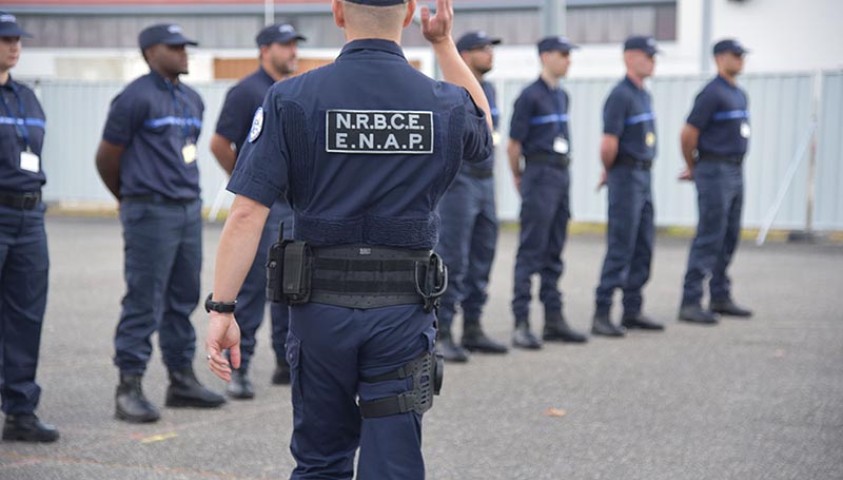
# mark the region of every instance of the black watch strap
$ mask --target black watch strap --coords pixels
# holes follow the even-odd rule
[[[220,313],[234,313],[236,305],[236,300],[232,302],[216,302],[212,300],[213,294],[214,293],[210,293],[206,299],[204,305],[206,312],[214,311]]]

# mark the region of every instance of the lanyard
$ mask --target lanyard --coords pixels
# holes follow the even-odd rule
[[[167,84],[173,99],[174,108],[176,115],[181,115],[182,124],[181,126],[184,139],[186,143],[191,136],[192,131],[191,126],[192,122],[189,109],[187,103],[183,104],[179,100],[176,94],[176,87],[168,82]]]
[[[18,135],[23,140],[25,148],[29,149],[30,145],[29,140],[29,132],[26,123],[26,111],[21,97],[16,87],[12,83],[10,87],[16,99],[19,112],[19,117],[16,117],[8,103],[5,96],[0,93],[0,98],[2,98],[2,104],[7,114],[14,122]]]

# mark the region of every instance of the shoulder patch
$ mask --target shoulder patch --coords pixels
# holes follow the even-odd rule
[[[250,143],[254,143],[262,133],[264,121],[264,112],[262,107],[258,107],[254,115],[250,131],[249,132],[248,140]]]
[[[429,111],[336,110],[327,110],[326,115],[326,151],[332,153],[385,154],[431,154],[433,150],[433,112]]]

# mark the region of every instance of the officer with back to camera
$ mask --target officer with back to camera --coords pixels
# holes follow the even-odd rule
[[[307,40],[288,24],[275,24],[263,28],[255,38],[259,49],[259,68],[230,89],[227,93],[210,146],[221,167],[230,175],[234,168],[237,156],[246,141],[254,113],[261,105],[268,89],[276,82],[288,77],[296,71],[298,42]],[[286,238],[292,234],[292,211],[284,199],[279,197],[272,206],[256,257],[237,299],[238,320],[241,327],[241,366],[232,372],[232,378],[225,392],[234,399],[249,399],[254,397],[254,388],[248,374],[250,360],[253,355],[256,342],[256,332],[263,320],[266,300],[266,254],[271,244],[278,238],[279,226],[283,221]],[[272,377],[272,384],[288,384],[290,375],[284,348],[289,322],[289,316],[287,306],[272,302],[270,309],[272,328],[272,344],[276,357],[276,367]]]
[[[44,112],[32,89],[13,79],[9,71],[17,65],[22,50],[21,37],[32,37],[18,25],[15,15],[0,12],[0,126],[0,397],[5,418],[1,439],[8,441],[53,442],[59,438],[59,432],[54,426],[42,423],[35,414],[40,398],[41,388],[35,381],[43,322],[47,299],[49,267],[47,239],[44,224],[45,205],[41,202],[41,189],[46,180],[42,167],[41,156],[46,126]]]
[[[200,134],[204,105],[197,92],[179,81],[179,76],[188,73],[186,46],[197,44],[184,36],[178,24],[158,24],[144,29],[139,36],[139,47],[151,71],[132,82],[112,100],[96,159],[97,167],[103,182],[120,203],[120,217],[125,245],[124,274],[127,289],[115,335],[115,364],[119,370],[119,382],[115,396],[117,418],[129,422],[154,422],[160,418],[159,411],[144,395],[140,384],[152,352],[151,335],[157,331],[163,360],[168,370],[170,382],[166,396],[166,406],[212,408],[222,405],[226,398],[205,388],[196,378],[192,365],[195,349],[195,332],[189,318],[198,303],[200,285],[202,226],[199,174],[196,162],[196,141]]]
[[[291,449],[297,465],[290,478],[352,478],[358,446],[358,479],[424,479],[421,439],[422,414],[431,406],[437,373],[433,352],[436,298],[445,286],[446,275],[440,258],[432,252],[438,233],[437,204],[464,161],[478,163],[488,158],[492,149],[490,112],[481,87],[460,58],[450,34],[453,12],[451,0],[438,0],[435,17],[422,7],[422,33],[432,45],[445,79],[465,88],[432,80],[410,67],[399,46],[402,30],[412,22],[416,0],[332,0],[335,23],[344,30],[347,41],[335,63],[274,85],[255,117],[250,135],[228,186],[237,195],[222,234],[217,257],[213,294],[205,305],[211,312],[207,344],[210,369],[226,380],[240,363],[239,330],[233,314],[235,297],[252,261],[269,208],[280,194],[289,198],[295,217],[295,241],[274,245],[269,264],[282,281],[276,290],[291,305],[287,355],[291,366],[294,425]],[[231,364],[221,351],[229,347]]]
[[[624,60],[627,75],[611,92],[605,103],[603,113],[604,128],[600,154],[604,170],[601,185],[605,182],[608,186],[608,210],[607,249],[599,284],[596,290],[596,306],[591,334],[612,337],[623,337],[626,329],[659,331],[665,328],[642,313],[642,289],[649,278],[654,238],[654,218],[650,170],[656,154],[655,118],[650,94],[644,86],[644,80],[652,75],[658,50],[654,38],[645,36],[631,36],[624,42]],[[613,293],[617,289],[623,290],[623,314],[620,328],[612,323],[610,317]]]
[[[718,314],[740,317],[750,317],[753,312],[734,303],[728,270],[740,237],[743,197],[743,177],[742,164],[747,151],[750,134],[748,103],[747,95],[736,83],[736,77],[742,72],[747,51],[738,40],[726,39],[716,43],[712,49],[719,74],[706,85],[696,98],[693,108],[681,133],[681,146],[687,169],[680,175],[680,180],[694,180],[697,190],[699,216],[696,235],[691,246],[685,278],[679,319],[691,323],[712,325],[718,323]],[[709,275],[710,309],[702,308],[703,283]]]
[[[480,320],[483,307],[487,299],[487,288],[497,241],[498,227],[496,211],[493,170],[494,170],[494,154],[479,164],[464,163],[453,183],[443,197],[439,207],[441,222],[440,238],[436,250],[448,267],[450,285],[442,297],[438,316],[439,326],[436,348],[446,361],[465,362],[469,359],[468,352],[495,353],[506,353],[508,347],[489,338],[483,331]],[[499,116],[494,88],[491,83],[483,80],[483,76],[491,70],[493,58],[493,46],[501,43],[500,39],[490,37],[483,31],[470,31],[461,36],[456,44],[463,60],[481,84],[491,108],[493,125],[497,129]],[[463,313],[463,334],[459,345],[454,342],[451,328],[458,304]]]
[[[551,36],[541,39],[537,44],[542,67],[541,77],[524,89],[514,104],[510,128],[510,139],[507,151],[511,170],[522,199],[520,218],[520,238],[514,273],[514,296],[512,303],[515,326],[512,343],[515,347],[527,349],[540,349],[542,344],[529,329],[532,275],[540,274],[540,299],[544,305],[545,315],[543,336],[544,341],[587,342],[587,337],[569,327],[563,313],[563,302],[558,283],[563,271],[562,252],[565,244],[570,213],[569,202],[570,176],[568,166],[570,162],[570,139],[568,125],[568,94],[558,83],[566,76],[570,62],[570,51],[577,47],[564,37]],[[523,157],[524,169],[520,166]]]

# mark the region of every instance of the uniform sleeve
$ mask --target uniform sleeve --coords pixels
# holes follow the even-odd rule
[[[231,192],[248,197],[270,208],[275,200],[286,194],[288,183],[288,156],[282,129],[281,108],[276,104],[277,94],[271,89],[262,106],[255,113],[249,135],[240,153],[227,188]]]
[[[603,133],[620,137],[624,130],[625,122],[629,109],[628,101],[615,90],[609,96],[604,104],[603,117]]]
[[[687,119],[687,123],[701,130],[707,126],[717,109],[717,99],[715,93],[710,89],[706,88],[697,95],[693,108]]]
[[[464,104],[465,108],[465,127],[463,131],[463,159],[471,163],[480,162],[486,159],[492,154],[493,144],[492,138],[487,123],[484,112],[476,106],[467,91],[464,90],[465,100]]]
[[[134,96],[124,91],[117,96],[112,102],[108,114],[103,134],[103,139],[115,145],[126,146],[131,143],[134,133],[142,127],[144,119],[148,111],[148,106]]]
[[[510,130],[509,134],[510,138],[522,142],[526,139],[529,132],[529,124],[533,109],[533,103],[527,94],[522,93],[518,98],[514,104],[510,124]]]
[[[249,111],[248,106],[251,102],[247,102],[241,89],[236,86],[229,90],[226,95],[216,127],[215,133],[240,146],[244,142],[249,130],[249,126],[255,111]]]

